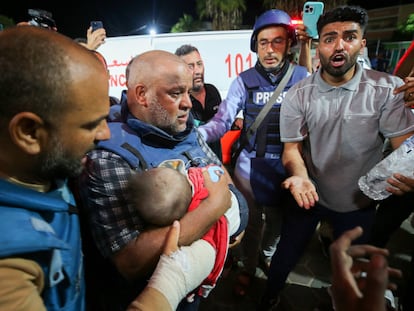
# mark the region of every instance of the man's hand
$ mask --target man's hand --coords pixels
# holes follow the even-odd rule
[[[310,43],[312,39],[308,34],[306,31],[306,26],[302,24],[297,24],[295,30],[296,28],[296,34],[298,41],[302,44],[310,44]]]
[[[309,209],[314,206],[319,199],[316,189],[313,183],[309,179],[305,179],[301,177],[297,176],[291,176],[282,183],[282,187],[285,189],[289,189],[294,198],[299,206],[304,208]]]
[[[392,177],[387,179],[387,181],[391,186],[386,188],[387,191],[393,194],[398,195],[402,195],[408,192],[414,192],[414,178],[410,178],[404,175],[398,173],[394,173]]]
[[[209,195],[207,199],[214,206],[223,206],[227,207],[223,212],[224,215],[225,210],[231,206],[231,194],[228,185],[232,182],[228,174],[224,168],[223,170],[224,174],[217,175],[212,179],[208,167],[203,168],[204,183],[206,188],[208,189]]]
[[[351,246],[352,241],[362,235],[362,227],[357,227],[344,233],[335,241],[330,245],[330,253],[332,272],[332,293],[334,306],[336,311],[343,311],[347,310],[360,311],[370,310],[385,311],[386,305],[384,296],[386,288],[396,289],[396,285],[389,282],[389,276],[401,277],[401,271],[396,269],[389,268],[386,258],[388,254],[388,250],[368,245],[355,245]]]
[[[414,77],[406,77],[404,80],[405,84],[399,87],[394,90],[394,94],[397,94],[401,92],[404,92],[404,96],[405,104],[406,107],[410,107],[414,106]]]
[[[92,27],[89,27],[87,31],[87,42],[86,47],[91,50],[95,50],[99,48],[101,45],[105,43],[106,36],[106,32],[104,28],[100,28],[95,30],[96,31],[92,31]]]

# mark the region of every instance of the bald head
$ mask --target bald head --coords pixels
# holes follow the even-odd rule
[[[74,92],[81,84],[85,83],[84,87],[93,83],[106,80],[99,80],[101,76],[105,79],[103,66],[92,53],[69,38],[56,32],[32,26],[18,26],[20,27],[8,28],[0,33],[0,104],[0,114],[3,118],[0,125],[4,125],[3,121],[22,111],[30,111],[47,120],[57,116],[67,109],[72,108],[77,96]],[[93,81],[87,81],[95,76]]]
[[[151,50],[136,56],[130,66],[128,80],[128,85],[132,86],[141,83],[152,84],[154,80],[167,75],[173,75],[178,70],[188,70],[186,63],[181,58],[174,54],[163,50]]]

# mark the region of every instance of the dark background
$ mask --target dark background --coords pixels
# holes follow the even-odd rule
[[[133,34],[142,34],[148,32],[136,31],[146,25],[156,24],[158,28],[159,33],[169,32],[171,28],[183,14],[191,14],[196,20],[196,0],[120,0],[110,1],[88,0],[74,0],[70,1],[48,0],[29,1],[17,0],[2,0],[0,6],[0,14],[10,17],[17,23],[23,21],[27,21],[29,17],[26,11],[30,8],[37,8],[46,10],[52,13],[58,27],[58,31],[73,38],[86,36],[86,31],[89,26],[91,20],[102,20],[108,36],[117,36]],[[413,0],[402,0],[398,1],[380,0],[374,1],[352,0],[348,3],[360,5],[366,9],[370,9],[409,3],[413,3]],[[247,11],[244,15],[244,24],[249,25],[253,25],[256,16],[263,12],[261,5],[261,1],[255,0],[247,0]]]

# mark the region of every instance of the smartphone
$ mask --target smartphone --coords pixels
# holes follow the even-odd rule
[[[92,32],[100,28],[103,28],[103,24],[102,21],[91,21],[91,23],[90,24],[92,28]]]
[[[311,38],[317,39],[319,38],[317,28],[317,22],[319,18],[323,13],[324,7],[324,2],[319,2],[309,1],[304,3],[303,10],[303,24],[306,26],[307,32]]]

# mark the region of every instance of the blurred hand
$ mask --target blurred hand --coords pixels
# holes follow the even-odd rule
[[[394,90],[394,94],[398,94],[399,93],[404,92],[404,96],[405,104],[406,107],[410,107],[414,106],[414,77],[406,77],[404,80],[405,84],[400,87],[399,87]]]
[[[330,245],[330,253],[332,273],[332,287],[331,287],[334,306],[336,311],[343,311],[347,310],[360,311],[376,310],[377,311],[386,311],[386,304],[384,296],[386,288],[395,290],[397,286],[393,283],[389,283],[389,276],[401,277],[401,271],[396,269],[389,268],[386,258],[388,254],[388,250],[368,245],[351,245],[352,241],[358,238],[363,232],[361,227],[357,227],[344,233],[335,241]]]
[[[387,191],[393,194],[398,195],[402,195],[408,192],[414,192],[414,178],[411,178],[398,173],[394,173],[392,178],[388,178],[387,181],[391,186],[386,188]]]
[[[231,239],[229,244],[228,248],[232,248],[238,245],[239,245],[243,238],[245,233],[245,231],[242,231],[239,235]]]

